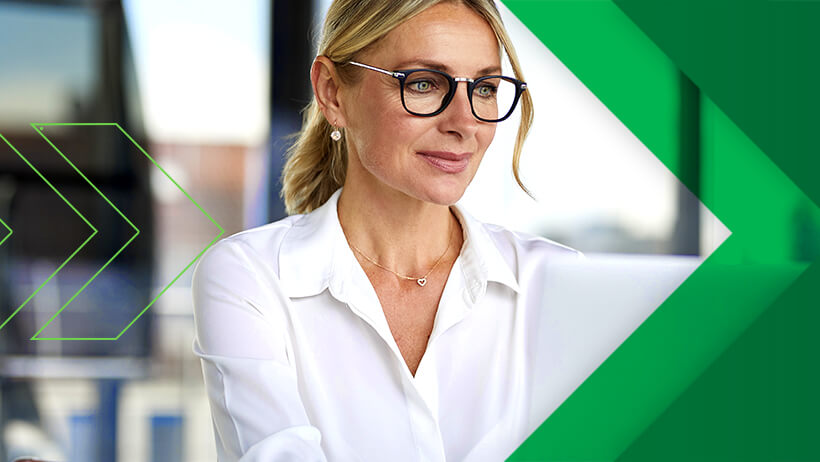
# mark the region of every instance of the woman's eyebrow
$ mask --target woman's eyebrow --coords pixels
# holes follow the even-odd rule
[[[400,63],[395,66],[395,70],[408,69],[409,66],[437,70],[452,74],[452,69],[446,65],[438,62],[421,59],[410,59],[412,60],[407,60]],[[500,66],[496,65],[489,66],[478,71],[475,75],[480,76],[494,74],[499,74],[501,70]]]
[[[501,67],[499,66],[492,66],[484,68],[478,71],[477,75],[491,75],[500,74],[501,72]]]
[[[429,61],[422,59],[412,59],[403,61],[395,66],[395,69],[407,69],[411,67],[416,68],[423,68],[437,70],[447,72],[450,70],[449,67],[441,63],[433,61]]]

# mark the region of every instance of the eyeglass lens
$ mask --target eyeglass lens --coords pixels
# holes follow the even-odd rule
[[[408,74],[404,84],[404,103],[407,110],[414,113],[425,115],[434,113],[440,109],[450,91],[450,81],[443,75],[435,72],[425,71],[415,71]],[[480,119],[495,120],[506,116],[510,111],[515,103],[516,83],[500,78],[494,77],[478,79],[473,89],[471,97],[473,111]]]

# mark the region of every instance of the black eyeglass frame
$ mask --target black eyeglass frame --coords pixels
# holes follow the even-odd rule
[[[527,83],[512,77],[500,75],[493,75],[483,76],[475,79],[464,77],[453,77],[443,71],[423,68],[392,71],[348,60],[346,63],[389,75],[399,80],[402,104],[406,112],[416,116],[425,117],[433,117],[444,111],[453,99],[457,90],[458,82],[466,82],[468,95],[472,114],[480,121],[494,123],[506,120],[514,111],[522,94],[527,88]],[[431,113],[418,113],[408,109],[405,100],[405,81],[413,72],[434,72],[446,78],[449,84],[449,90],[443,99],[439,109]],[[495,119],[486,119],[476,114],[473,102],[473,91],[478,84],[488,79],[502,79],[515,84],[515,95],[510,109],[503,117]]]

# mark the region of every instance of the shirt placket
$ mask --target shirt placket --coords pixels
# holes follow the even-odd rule
[[[467,315],[471,304],[463,281],[459,260],[453,267],[444,289],[434,325],[427,348],[414,377],[407,373],[404,383],[405,393],[412,422],[412,428],[418,444],[420,460],[431,461],[444,461],[446,457],[445,448],[438,417],[440,394],[437,360],[438,359],[436,347],[438,338]]]
[[[409,419],[420,461],[431,462],[444,462],[446,458],[444,443],[442,438],[436,411],[431,409],[423,394],[431,392],[427,388],[434,384],[428,384],[424,377],[419,377],[418,372],[415,379],[407,372],[402,381]]]
[[[347,304],[351,311],[368,323],[380,336],[393,353],[393,357],[396,362],[396,369],[399,373],[411,428],[418,453],[418,460],[429,462],[445,461],[445,450],[437,417],[438,401],[438,390],[433,351],[426,351],[424,357],[415,377],[409,371],[391,333],[385,317],[377,318],[371,309],[360,309],[359,305],[363,302],[351,300]]]
[[[400,375],[408,414],[418,453],[418,460],[428,462],[444,462],[446,458],[445,448],[438,419],[439,399],[439,391],[435,349],[436,339],[448,329],[465,317],[471,304],[469,294],[464,282],[460,258],[454,264],[444,290],[428,345],[414,377],[410,372],[393,337],[377,296],[364,272],[354,259],[340,258],[336,262],[348,260],[335,269],[344,268],[345,278],[334,278],[330,285],[331,294],[349,307],[351,311],[371,326],[382,339],[391,351]]]

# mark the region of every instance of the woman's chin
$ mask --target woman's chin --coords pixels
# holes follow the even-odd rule
[[[464,195],[467,185],[463,184],[454,184],[438,184],[427,189],[423,198],[426,202],[447,206],[455,204]]]

